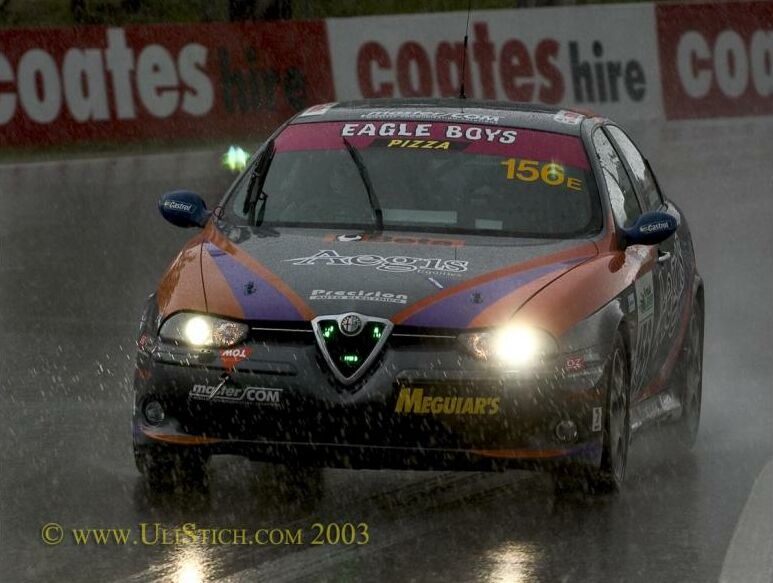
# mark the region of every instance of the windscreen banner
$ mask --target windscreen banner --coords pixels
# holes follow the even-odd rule
[[[132,26],[122,28],[86,27],[59,29],[20,29],[0,30],[0,146],[52,145],[71,142],[128,141],[155,139],[224,138],[233,135],[263,136],[291,115],[315,103],[332,100],[333,92],[325,22],[289,22],[264,23]]]

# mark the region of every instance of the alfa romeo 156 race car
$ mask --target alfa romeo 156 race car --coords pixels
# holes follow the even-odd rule
[[[182,249],[149,299],[141,321],[134,388],[133,441],[137,465],[152,485],[202,475],[211,454],[234,454],[301,467],[486,469],[537,467],[579,470],[596,488],[615,490],[623,481],[632,433],[655,422],[672,420],[682,445],[695,441],[700,417],[704,298],[685,215],[662,192],[648,162],[621,127],[591,114],[530,105],[452,100],[398,102],[393,100],[325,104],[310,108],[284,123],[258,150],[213,213],[195,193],[177,190],[160,198],[159,211],[174,225],[201,229]]]

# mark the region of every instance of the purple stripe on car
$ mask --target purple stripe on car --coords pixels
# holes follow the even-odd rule
[[[287,297],[270,284],[209,241],[205,247],[224,277],[241,307],[247,320],[303,320],[303,317]]]
[[[502,277],[475,287],[466,289],[430,305],[406,319],[402,324],[413,326],[449,328],[465,328],[481,312],[500,299],[518,288],[552,272],[562,271],[587,259],[583,257],[563,262],[554,263]]]

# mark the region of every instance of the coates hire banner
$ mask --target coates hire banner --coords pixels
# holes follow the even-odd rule
[[[661,117],[662,111],[654,8],[651,4],[525,9],[501,11],[473,11],[471,15],[466,75],[466,93],[469,98],[521,101],[585,108],[624,120]],[[392,16],[327,20],[337,98],[454,96],[458,94],[466,16],[465,12],[439,14]]]
[[[249,137],[261,137],[290,116],[312,104],[355,98],[457,96],[466,12],[373,17],[306,22],[132,26],[122,28],[0,29],[0,146],[32,146],[84,141]],[[635,4],[471,12],[465,91],[470,98],[534,102],[589,109],[623,121],[773,115],[773,2],[672,5]]]
[[[263,135],[297,111],[317,102],[330,101],[333,96],[327,38],[323,21],[270,23],[137,26],[121,28],[88,27],[63,29],[22,29],[0,30],[0,145],[18,146],[86,141],[117,141],[158,138],[163,139]]]
[[[771,115],[773,111],[773,2],[745,2],[708,5],[665,5],[656,7],[660,58],[662,67],[664,109],[669,119],[675,119]]]

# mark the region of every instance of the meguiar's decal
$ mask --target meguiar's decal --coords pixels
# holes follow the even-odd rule
[[[500,404],[500,397],[486,396],[469,397],[465,396],[447,396],[425,395],[423,388],[401,388],[395,408],[395,412],[401,414],[463,415],[494,415],[499,412]]]
[[[555,162],[549,162],[545,163],[535,160],[509,158],[500,163],[506,167],[506,179],[529,183],[540,181],[546,185],[555,187],[565,185],[565,187],[572,190],[581,191],[583,187],[582,179],[566,176],[566,171],[564,166]]]

